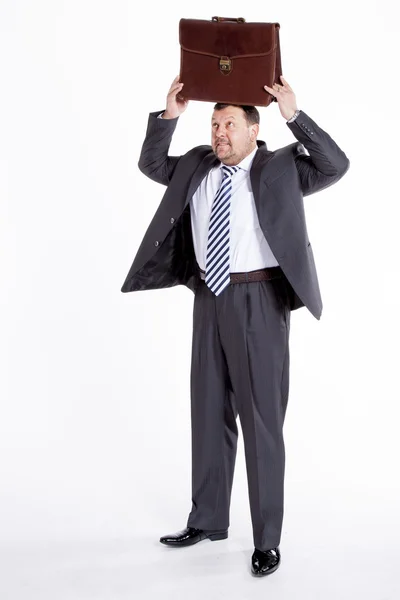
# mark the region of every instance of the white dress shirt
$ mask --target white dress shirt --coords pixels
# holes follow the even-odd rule
[[[235,173],[232,178],[232,190],[230,216],[230,272],[246,272],[279,265],[260,227],[250,180],[250,170],[257,148],[256,148],[239,163],[240,170]],[[190,201],[191,223],[195,255],[200,269],[205,270],[209,223],[212,205],[222,180],[222,162],[218,163],[204,178],[193,195]]]

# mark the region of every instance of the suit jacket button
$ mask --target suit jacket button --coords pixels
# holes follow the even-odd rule
[[[176,220],[172,217],[170,220],[170,221],[172,225],[175,221]]]
[[[159,241],[155,241],[154,244],[156,247],[159,246]]]

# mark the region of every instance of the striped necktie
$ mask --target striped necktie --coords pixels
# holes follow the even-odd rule
[[[217,296],[230,284],[230,247],[229,243],[230,231],[230,202],[232,194],[232,176],[241,168],[236,166],[230,167],[223,165],[222,168],[223,178],[219,189],[214,200],[211,212],[208,234],[208,241],[206,257],[205,282],[210,289]]]

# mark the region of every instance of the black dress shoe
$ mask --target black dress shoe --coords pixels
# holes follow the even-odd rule
[[[181,531],[161,537],[160,542],[169,546],[180,547],[192,545],[205,539],[209,539],[213,541],[225,539],[228,537],[228,530],[206,532],[200,529],[188,527]]]
[[[262,576],[267,575],[274,572],[279,566],[281,561],[281,557],[280,553],[279,548],[275,548],[265,551],[261,551],[255,548],[254,552],[252,556],[252,573],[257,576]]]

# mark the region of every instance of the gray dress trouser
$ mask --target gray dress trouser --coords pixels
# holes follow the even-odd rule
[[[284,277],[265,281],[231,284],[218,296],[212,293],[203,280],[197,286],[194,299],[191,379],[192,475],[192,508],[186,525],[208,531],[226,530],[229,526],[229,512],[238,438],[237,417],[238,413],[243,435],[254,546],[262,551],[279,546],[284,512],[284,484],[285,454],[283,428],[289,392],[289,346],[290,316],[288,282]]]

